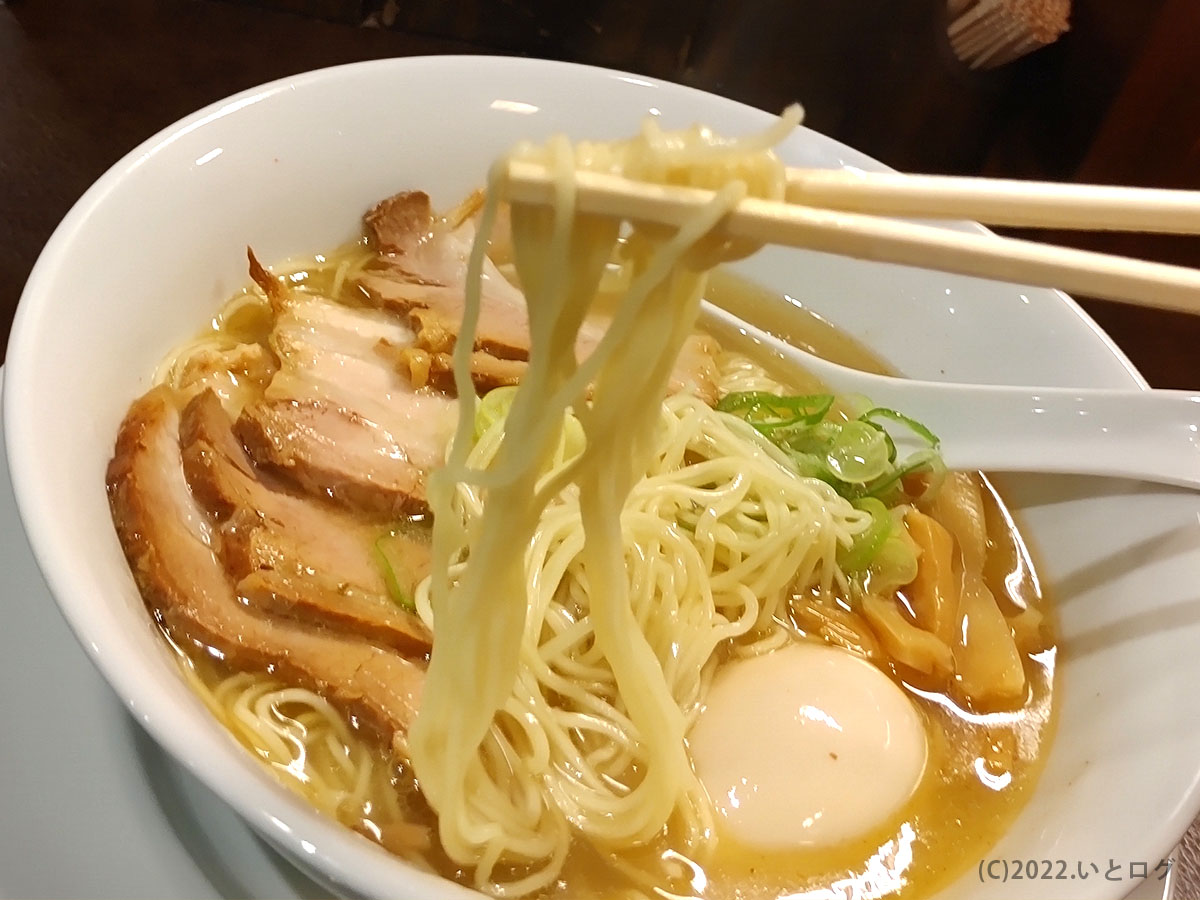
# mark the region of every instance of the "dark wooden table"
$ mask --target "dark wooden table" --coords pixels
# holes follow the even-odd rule
[[[121,0],[117,2],[57,2],[34,0],[6,5],[0,0],[0,350],[4,347],[20,293],[39,252],[63,216],[94,180],[134,146],[179,118],[224,96],[267,81],[317,68],[380,57],[472,52],[473,47],[458,41],[342,25],[230,3],[181,0]]]

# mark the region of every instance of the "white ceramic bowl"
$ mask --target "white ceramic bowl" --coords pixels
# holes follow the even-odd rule
[[[528,60],[442,57],[364,63],[291,78],[243,93],[194,114],[145,142],[106,173],[73,208],[44,250],[22,297],[9,348],[3,408],[12,478],[26,530],[46,579],[81,643],[136,718],[162,745],[276,845],[340,892],[383,897],[439,898],[465,892],[409,867],[314,812],[276,783],[220,729],[181,680],[136,591],[110,523],[103,476],[119,420],[166,350],[204,326],[219,303],[245,281],[244,246],[250,242],[265,261],[326,248],[354,235],[367,205],[401,188],[423,187],[445,206],[481,182],[488,162],[517,140],[564,131],[577,138],[631,134],[647,112],[676,127],[701,120],[731,134],[762,127],[766,113],[691,89],[598,69]],[[1090,864],[1158,863],[1200,807],[1200,600],[1200,499],[1188,493],[1113,481],[1022,476],[1003,482],[1026,528],[1061,614],[1060,725],[1048,766],[1032,801],[990,856],[1080,863],[1091,878],[1041,881],[1017,892],[1048,897],[1118,897],[1134,886],[1092,874]],[[911,376],[985,382],[1110,387],[1143,385],[1130,363],[1070,300],[1060,294],[773,248],[742,267],[860,338]],[[781,150],[791,165],[880,167],[877,163],[827,138],[802,129]],[[1020,885],[982,883],[972,867],[946,895],[1011,896]]]

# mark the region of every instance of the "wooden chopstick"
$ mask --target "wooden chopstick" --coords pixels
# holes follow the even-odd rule
[[[1200,234],[1200,192],[1196,191],[892,173],[868,173],[852,170],[787,169],[787,201],[822,208],[896,216],[969,219],[993,225],[1102,231],[1108,230],[1185,234]]]
[[[865,214],[814,208],[800,203],[778,203],[751,198],[743,201],[722,221],[721,234],[763,244],[774,243],[876,261],[920,267],[1023,284],[1038,285],[1150,307],[1200,314],[1200,271],[1186,268],[984,234],[968,233]],[[580,171],[575,173],[576,206],[580,212],[679,226],[714,196],[707,190],[651,184],[605,174]],[[510,165],[503,193],[513,203],[552,204],[556,190],[554,180],[537,164],[515,162]]]

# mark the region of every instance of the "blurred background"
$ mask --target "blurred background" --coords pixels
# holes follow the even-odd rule
[[[585,62],[689,84],[774,111],[797,99],[805,105],[808,125],[907,171],[1200,188],[1200,1],[1186,0],[1059,0],[1069,11],[1069,31],[1040,49],[992,69],[973,69],[953,51],[947,29],[971,0],[559,0],[11,0],[0,0],[0,348],[28,269],[62,215],[94,179],[134,145],[182,115],[239,89],[307,69],[376,57],[448,52],[517,54]],[[1131,311],[1112,303],[1085,302],[1155,386],[1200,388],[1193,350],[1200,343],[1200,317]],[[1200,265],[1200,238],[1027,234],[1031,237],[1195,266]],[[1000,5],[1053,7],[1055,0],[993,0]]]

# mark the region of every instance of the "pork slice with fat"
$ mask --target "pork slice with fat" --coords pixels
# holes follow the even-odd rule
[[[260,402],[246,406],[236,428],[255,460],[281,473],[312,494],[330,499],[349,507],[393,518],[426,510],[425,475],[441,463],[456,421],[455,400],[433,389],[414,389],[412,382],[396,368],[394,354],[384,348],[411,345],[412,332],[392,315],[378,310],[357,309],[300,293],[286,302],[269,340],[281,364]]]
[[[196,500],[219,524],[218,554],[236,583],[237,594],[252,608],[378,643],[408,655],[423,655],[430,649],[430,635],[421,621],[396,605],[388,596],[386,582],[371,549],[385,528],[379,524],[361,521],[326,502],[293,496],[261,481],[237,440],[216,395],[206,391],[188,403],[181,417],[180,438],[183,470]]]
[[[429,367],[421,372],[431,384],[451,390],[453,380],[448,363],[462,325],[469,254],[475,228],[470,218],[454,224],[434,217],[427,194],[407,191],[382,201],[363,220],[381,256],[356,281],[369,303],[405,316],[415,333],[415,348],[428,354]],[[481,303],[471,359],[472,380],[481,393],[500,385],[515,383],[524,371],[520,363],[528,360],[530,349],[528,313],[523,294],[485,257],[481,290]],[[703,333],[689,336],[673,368],[668,392],[692,392],[710,404],[717,402],[716,341]],[[575,347],[580,362],[591,355],[610,323],[606,317],[595,314],[583,322]]]
[[[240,603],[214,548],[217,539],[204,512],[197,505],[184,477],[179,439],[180,418],[171,389],[159,386],[134,402],[121,427],[106,478],[114,524],[135,579],[149,608],[178,642],[214,649],[238,669],[264,671],[269,667],[281,677],[317,691],[352,716],[376,729],[395,749],[416,714],[424,678],[424,669],[397,653],[358,639],[346,638],[254,614]]]

